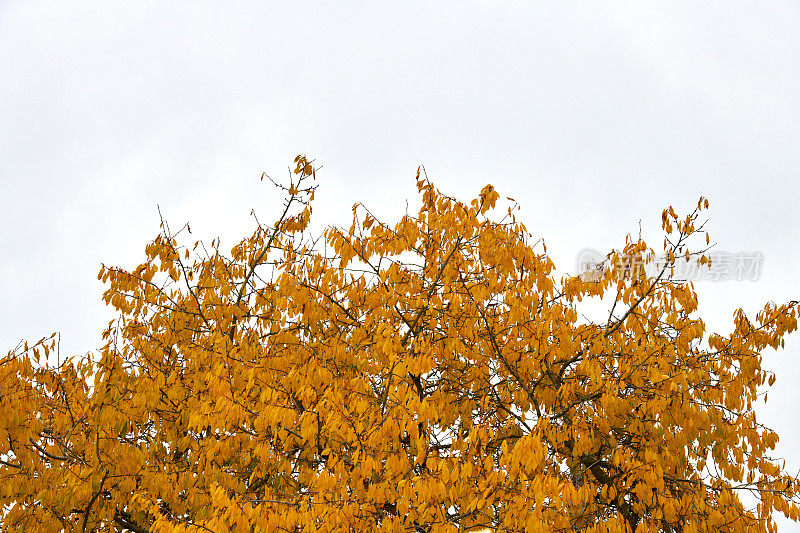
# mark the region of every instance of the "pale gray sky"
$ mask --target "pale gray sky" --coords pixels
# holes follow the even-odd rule
[[[252,229],[251,208],[266,217],[273,207],[272,190],[257,180],[263,170],[280,178],[296,153],[305,152],[324,164],[315,214],[323,222],[345,222],[356,200],[390,216],[398,215],[415,195],[414,172],[420,162],[443,191],[469,200],[488,182],[521,202],[523,221],[535,235],[544,237],[561,269],[570,272],[581,248],[622,246],[626,232],[637,232],[639,219],[653,246],[659,246],[660,212],[666,205],[690,209],[701,194],[711,198],[710,231],[720,250],[761,252],[765,260],[759,281],[698,282],[702,308],[712,326],[726,332],[736,306],[754,314],[767,300],[799,299],[797,234],[800,227],[800,2],[688,2],[408,3],[52,2],[0,1],[0,324],[0,350],[12,349],[21,338],[37,339],[58,329],[68,354],[94,349],[110,315],[100,302],[102,287],[95,278],[101,262],[133,267],[158,229],[157,203],[174,226],[189,220],[196,236],[232,240]],[[800,340],[792,337],[783,352],[765,354],[766,364],[779,375],[762,418],[781,433],[779,451],[793,470],[800,468],[800,391]]]

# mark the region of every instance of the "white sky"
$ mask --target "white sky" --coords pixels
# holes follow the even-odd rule
[[[580,249],[621,247],[626,233],[637,233],[639,219],[653,246],[660,246],[660,212],[667,205],[689,210],[701,194],[711,198],[710,231],[720,250],[763,253],[763,269],[759,281],[699,282],[701,308],[712,327],[727,333],[732,311],[740,305],[751,315],[766,302],[800,298],[796,239],[800,225],[800,1],[761,2],[473,3],[319,3],[304,7],[289,3],[42,2],[4,0],[0,12],[0,350],[61,330],[63,353],[82,353],[94,348],[110,315],[100,301],[102,286],[95,278],[101,262],[131,267],[142,259],[144,246],[158,231],[157,203],[174,228],[189,220],[195,236],[229,243],[252,229],[251,208],[265,218],[274,211],[274,191],[257,179],[263,170],[280,179],[295,155],[303,151],[323,164],[315,214],[318,222],[346,222],[353,202],[361,201],[390,218],[405,211],[405,199],[415,200],[414,173],[419,163],[442,190],[468,201],[488,182],[522,203],[522,219],[534,235],[543,237],[562,271],[572,271]],[[766,365],[779,375],[761,419],[780,432],[779,452],[795,472],[800,466],[800,393],[795,385],[800,371],[800,340],[790,336],[785,351],[765,354]]]

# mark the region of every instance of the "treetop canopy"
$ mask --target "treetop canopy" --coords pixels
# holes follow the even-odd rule
[[[764,349],[781,347],[784,336],[797,328],[798,302],[768,305],[751,320],[739,309],[729,336],[709,332],[698,312],[694,285],[671,278],[670,272],[681,259],[709,263],[708,242],[701,217],[709,203],[703,199],[686,216],[664,210],[664,267],[650,273],[656,252],[640,239],[630,238],[590,275],[557,277],[545,248],[515,219],[515,206],[498,211],[499,193],[488,185],[468,204],[447,196],[417,172],[421,209],[391,225],[358,205],[350,229],[331,227],[317,240],[307,231],[316,184],[313,161],[298,155],[288,183],[279,184],[287,199],[274,224],[260,224],[226,254],[218,243],[185,243],[167,227],[145,248],[146,260],[132,271],[104,266],[98,276],[108,285],[103,299],[120,313],[104,332],[105,343],[98,354],[62,359],[53,336],[0,358],[0,497],[3,531],[97,531],[166,532],[339,531],[450,532],[486,529],[494,531],[774,531],[774,512],[798,519],[798,481],[769,455],[779,436],[758,423],[752,405],[775,378],[760,366]],[[586,298],[609,303],[607,320],[592,322],[580,314]]]

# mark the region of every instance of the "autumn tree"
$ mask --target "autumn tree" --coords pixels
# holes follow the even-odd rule
[[[707,200],[683,217],[670,208],[662,214],[664,262],[643,240],[630,238],[593,273],[557,278],[545,248],[515,218],[514,206],[498,210],[499,194],[489,185],[469,204],[444,195],[417,172],[421,209],[390,225],[357,204],[350,228],[331,227],[316,241],[308,230],[316,177],[312,162],[299,155],[284,189],[286,201],[274,224],[260,224],[226,254],[219,243],[182,243],[166,224],[145,250],[146,260],[132,271],[104,266],[98,276],[108,285],[103,299],[120,313],[104,333],[105,343],[97,354],[65,359],[56,353],[54,336],[14,351],[0,361],[0,496],[3,531],[249,532],[254,531],[462,531],[486,528],[497,531],[775,531],[774,513],[798,519],[798,481],[769,455],[779,436],[758,423],[753,405],[775,377],[761,367],[763,350],[782,346],[784,335],[796,329],[799,303],[769,304],[753,318],[737,310],[730,335],[711,333],[697,313],[698,300],[693,285],[669,275],[679,260],[709,262],[702,218]],[[607,319],[593,322],[581,315],[586,301],[608,302]]]

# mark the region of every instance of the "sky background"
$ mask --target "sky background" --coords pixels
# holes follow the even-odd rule
[[[718,250],[764,254],[758,281],[697,282],[702,314],[713,331],[730,332],[732,311],[741,306],[751,316],[767,302],[800,299],[796,238],[800,227],[800,1],[700,2],[397,3],[51,2],[2,0],[0,12],[0,351],[60,330],[63,354],[79,354],[96,348],[111,313],[100,301],[103,288],[96,278],[101,262],[132,268],[144,258],[144,245],[158,233],[158,206],[173,228],[190,221],[195,239],[220,236],[227,245],[254,229],[251,208],[266,220],[275,213],[277,199],[272,188],[258,179],[263,171],[282,179],[296,153],[306,153],[322,164],[315,213],[316,224],[348,223],[353,202],[361,201],[390,221],[415,202],[415,170],[420,163],[442,191],[468,201],[488,182],[522,204],[520,218],[536,237],[543,237],[561,272],[574,272],[577,255],[585,247],[607,250],[624,245],[625,234],[643,232],[652,246],[661,246],[660,213],[668,204],[683,212],[694,207],[700,194],[711,198],[709,230]],[[793,473],[800,469],[800,340],[796,334],[781,352],[765,352],[765,366],[778,374],[761,420],[781,434],[778,451]]]

